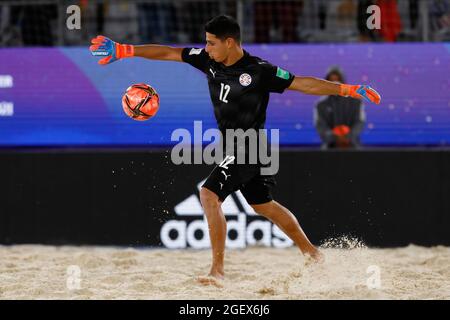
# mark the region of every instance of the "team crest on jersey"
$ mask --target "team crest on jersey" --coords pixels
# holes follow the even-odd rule
[[[203,49],[203,48],[196,49],[198,48],[192,48],[189,53],[189,55],[196,55],[200,54]]]
[[[245,73],[241,74],[241,75],[239,79],[240,84],[243,86],[247,86],[251,84],[252,79],[250,75],[246,73]]]

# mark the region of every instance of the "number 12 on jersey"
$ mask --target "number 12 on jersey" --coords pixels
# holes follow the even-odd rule
[[[221,88],[219,98],[219,100],[225,103],[228,103],[227,97],[229,93],[230,89],[230,86],[223,83],[221,83]]]

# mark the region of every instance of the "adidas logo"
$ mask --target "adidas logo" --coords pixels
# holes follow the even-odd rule
[[[236,248],[244,248],[248,245],[257,245],[270,246],[281,248],[292,246],[293,242],[275,225],[255,213],[253,209],[247,202],[241,192],[237,191],[229,196],[222,204],[222,208],[224,215],[233,218],[227,219],[227,230],[226,247],[231,249]],[[190,247],[197,249],[210,248],[210,242],[208,230],[208,226],[200,200],[197,194],[193,194],[174,207],[175,214],[181,218],[165,222],[160,231],[160,236],[162,244],[166,247],[172,249],[177,249]],[[197,186],[197,190],[200,191],[203,180]],[[192,221],[192,217],[197,217],[201,218]]]

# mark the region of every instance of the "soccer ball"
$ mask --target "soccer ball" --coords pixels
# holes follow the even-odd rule
[[[152,117],[156,114],[159,108],[159,96],[154,88],[148,85],[143,83],[134,84],[127,88],[125,93],[122,98],[122,106],[125,113],[131,118],[135,120],[142,121],[147,120]]]

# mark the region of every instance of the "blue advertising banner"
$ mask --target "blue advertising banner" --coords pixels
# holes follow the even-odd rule
[[[185,128],[193,132],[194,121],[201,120],[204,130],[216,126],[205,75],[185,63],[154,61],[137,58],[127,59],[105,66],[100,66],[87,48],[22,48],[0,49],[0,146],[138,146],[171,145],[171,133],[178,128]],[[378,105],[365,105],[367,119],[361,142],[367,145],[431,145],[444,146],[450,144],[450,44],[435,44],[272,45],[250,45],[244,47],[247,51],[297,75],[311,76],[323,78],[330,66],[339,65],[346,74],[347,82],[353,84],[369,84],[382,94],[382,103]],[[266,129],[279,128],[281,145],[318,145],[320,140],[313,124],[313,108],[320,97],[303,95],[298,92],[286,91],[282,94],[272,93],[268,108]],[[133,121],[122,111],[121,98],[126,89],[133,83],[147,83],[156,89],[160,97],[160,109],[154,118],[143,122]]]

